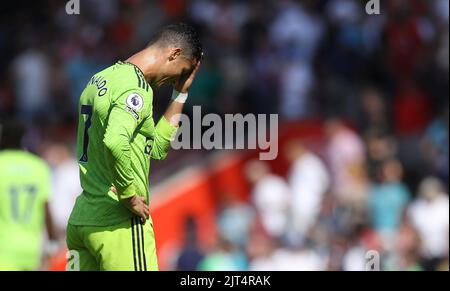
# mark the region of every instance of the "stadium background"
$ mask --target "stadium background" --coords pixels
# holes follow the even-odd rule
[[[365,15],[365,1],[351,0],[307,1],[205,1],[81,0],[80,15],[66,15],[64,1],[8,1],[1,4],[0,31],[0,112],[2,118],[15,117],[29,125],[22,145],[47,160],[53,171],[52,211],[62,239],[59,245],[44,243],[45,254],[42,269],[62,269],[65,254],[63,242],[65,223],[79,189],[74,151],[78,97],[91,75],[118,60],[123,60],[146,45],[152,32],[165,23],[183,21],[193,24],[201,34],[205,52],[205,60],[190,93],[189,106],[201,104],[203,112],[228,113],[280,113],[280,156],[268,166],[247,162],[256,157],[257,152],[184,150],[171,152],[167,161],[152,163],[151,188],[151,208],[155,226],[160,265],[163,270],[364,270],[366,250],[380,251],[383,268],[393,270],[448,269],[448,89],[449,2],[445,0],[382,1],[381,15]],[[155,115],[162,115],[171,88],[165,88],[155,95]],[[292,217],[302,220],[297,225]]]

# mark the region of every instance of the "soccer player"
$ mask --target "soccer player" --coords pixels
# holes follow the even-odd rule
[[[22,136],[25,128],[19,123],[14,121],[8,121],[0,124],[0,144],[1,148],[0,155],[0,270],[10,270],[14,271],[25,270],[37,270],[41,265],[42,242],[42,232],[45,225],[50,239],[55,239],[55,234],[52,227],[51,218],[47,201],[49,196],[51,179],[49,167],[42,159],[30,153],[20,149]]]
[[[146,48],[132,56],[124,62],[121,61],[94,75],[89,81],[80,98],[77,148],[80,170],[80,179],[83,192],[77,199],[68,223],[67,234],[67,243],[69,251],[67,268],[71,270],[158,270],[153,225],[148,209],[149,193],[148,177],[150,159],[163,160],[169,151],[170,143],[176,132],[182,110],[187,98],[188,90],[194,79],[202,56],[202,48],[197,34],[190,26],[181,23],[170,25],[164,28],[154,37]],[[155,124],[152,113],[153,90],[165,84],[171,84],[173,88],[172,101],[163,117]]]

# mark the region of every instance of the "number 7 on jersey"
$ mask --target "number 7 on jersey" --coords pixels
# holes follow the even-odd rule
[[[83,140],[83,151],[82,155],[80,159],[80,162],[88,162],[88,154],[87,156],[88,151],[89,137],[88,131],[91,125],[91,121],[93,110],[92,111],[93,106],[91,105],[81,105],[81,115],[87,115],[87,119],[85,120],[85,124]]]

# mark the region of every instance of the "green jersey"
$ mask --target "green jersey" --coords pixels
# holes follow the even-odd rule
[[[77,199],[69,221],[73,225],[98,226],[107,226],[117,224],[132,217],[132,213],[120,203],[119,199],[127,198],[136,195],[146,197],[148,203],[148,180],[150,159],[164,159],[170,148],[170,143],[176,131],[176,127],[172,126],[163,116],[156,126],[152,114],[153,92],[139,68],[129,63],[119,62],[93,76],[82,93],[80,99],[77,144],[77,158],[79,159],[80,179],[83,192]],[[112,185],[117,189],[117,194],[109,190]]]
[[[42,231],[45,225],[45,204],[48,200],[50,188],[50,171],[45,162],[38,157],[28,152],[17,150],[5,150],[0,152],[0,270],[34,270],[38,268],[40,260]]]

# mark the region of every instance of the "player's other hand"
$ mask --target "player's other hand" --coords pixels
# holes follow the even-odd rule
[[[124,205],[126,207],[132,212],[138,216],[142,218],[144,224],[149,217],[149,208],[146,202],[145,198],[137,195],[131,197],[126,199],[122,199],[121,201]]]
[[[188,74],[180,76],[179,80],[174,84],[174,89],[182,93],[187,93],[192,83],[195,78],[196,74],[197,73],[201,63],[202,62],[198,61],[195,67],[190,74]]]
[[[149,217],[149,208],[146,202],[146,198],[136,195],[133,196],[125,199],[120,200],[123,205],[133,213],[142,218],[144,224],[146,221]],[[117,193],[117,190],[113,187],[111,187],[111,191]]]

